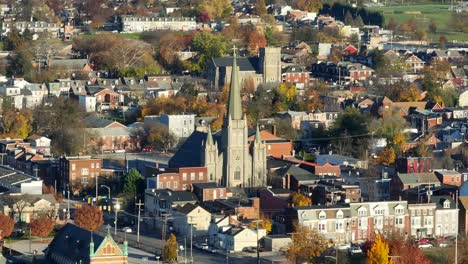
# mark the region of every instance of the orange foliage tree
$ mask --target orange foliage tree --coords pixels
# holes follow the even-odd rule
[[[75,224],[90,231],[94,231],[98,229],[103,223],[103,213],[100,209],[99,207],[95,206],[84,205],[76,210],[75,213],[74,218]]]
[[[387,148],[378,153],[378,161],[380,164],[387,165],[393,164],[395,162],[396,156],[395,150],[391,147],[387,147]]]
[[[0,239],[1,238],[9,237],[13,231],[15,222],[14,221],[11,217],[2,213],[0,213],[0,230],[2,230],[0,235]]]
[[[253,31],[250,31],[247,37],[248,49],[250,54],[253,55],[257,55],[260,48],[262,48],[266,46],[267,42],[264,34],[259,32],[255,30],[251,30]]]
[[[48,217],[44,217],[43,215],[43,217],[32,219],[30,223],[31,233],[31,235],[36,236],[43,238],[47,237],[52,231],[54,227],[55,223],[55,221]]]
[[[390,247],[390,252],[392,256],[399,256],[393,259],[393,264],[411,264],[415,263],[420,264],[429,264],[432,262],[424,254],[423,250],[419,248],[415,244],[410,241],[405,241],[401,236],[397,236],[389,241]]]

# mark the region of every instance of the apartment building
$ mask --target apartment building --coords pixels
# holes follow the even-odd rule
[[[91,156],[64,156],[59,159],[59,166],[60,184],[65,191],[69,187],[71,192],[78,192],[84,187],[90,185],[94,186],[95,182],[95,178],[101,174],[102,170],[102,160],[95,158],[91,158]]]
[[[178,17],[167,17],[135,16],[121,16],[122,24],[122,32],[127,33],[137,32],[152,31],[160,30],[183,31],[187,31],[196,30],[197,24],[194,18],[184,17],[176,18]]]

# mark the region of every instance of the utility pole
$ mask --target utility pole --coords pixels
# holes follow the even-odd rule
[[[98,200],[98,176],[99,175],[95,174],[95,194],[96,192],[95,197],[95,204],[97,204]]]
[[[140,224],[141,210],[141,206],[145,204],[141,203],[141,198],[137,204],[136,202],[136,204],[138,208],[138,215],[137,232],[137,242],[139,245],[140,239]]]
[[[458,262],[458,227],[457,229],[457,231],[455,235],[455,264],[459,263]],[[456,197],[455,195],[456,200],[456,204],[457,216],[458,214],[458,190],[456,190]],[[457,226],[458,226],[458,219],[457,221]]]
[[[190,217],[190,259],[191,257],[190,263],[193,263],[193,228],[192,217]]]

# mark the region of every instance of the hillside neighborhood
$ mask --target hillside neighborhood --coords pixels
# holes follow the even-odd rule
[[[438,2],[426,0],[410,2],[377,1],[279,0],[0,0],[0,263],[120,263],[348,263],[393,264],[468,263],[468,6],[465,1]]]

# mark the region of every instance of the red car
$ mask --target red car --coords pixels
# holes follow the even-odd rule
[[[420,238],[418,242],[421,243],[430,243],[430,240],[426,238],[421,238],[421,240]]]

